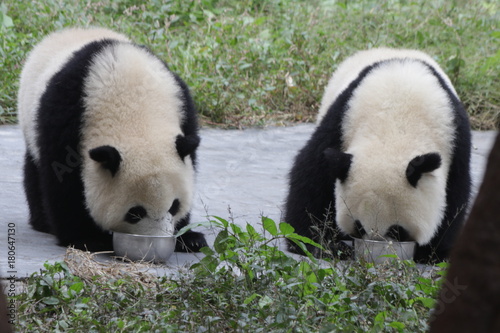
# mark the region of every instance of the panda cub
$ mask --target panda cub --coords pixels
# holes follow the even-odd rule
[[[445,259],[463,223],[470,194],[470,161],[471,137],[468,117],[449,79],[432,58],[419,51],[381,48],[358,52],[340,64],[327,85],[319,111],[317,127],[309,140],[297,155],[289,176],[289,191],[285,207],[285,221],[292,225],[298,233],[325,244],[336,254],[340,250],[348,252],[342,241],[358,237],[369,239],[391,239],[399,241],[413,240],[418,243],[414,258],[416,262],[430,263]],[[300,252],[290,241],[289,250]]]
[[[52,233],[56,236],[60,245],[95,251],[112,249],[111,231],[153,235],[171,233],[188,224],[192,205],[197,147],[199,143],[197,116],[186,84],[159,59],[144,47],[131,43],[127,37],[106,29],[69,29],[51,34],[39,43],[30,54],[21,73],[18,100],[19,118],[27,146],[24,169],[24,185],[30,212],[30,223],[35,230]],[[177,238],[176,251],[196,251],[207,245],[203,234],[191,231]]]

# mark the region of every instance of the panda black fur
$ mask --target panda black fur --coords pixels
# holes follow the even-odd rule
[[[467,115],[449,79],[431,57],[419,51],[382,48],[359,52],[341,63],[330,80],[322,100],[317,127],[309,140],[297,155],[289,176],[289,192],[285,207],[285,221],[292,225],[298,233],[317,241],[330,242],[329,246],[335,253],[339,250],[349,251],[341,241],[351,239],[351,236],[375,239],[388,238],[399,240],[414,240],[418,243],[414,259],[419,262],[429,263],[445,259],[463,223],[470,194],[470,127]],[[290,241],[289,250],[300,252]]]
[[[18,101],[19,118],[27,144],[24,171],[24,185],[30,212],[30,223],[34,229],[55,234],[60,245],[95,251],[112,249],[111,230],[144,234],[161,234],[176,231],[188,224],[192,205],[197,147],[199,143],[197,115],[186,84],[161,61],[145,48],[131,43],[125,36],[106,29],[90,29],[68,29],[49,35],[33,49],[22,71]],[[178,238],[175,251],[196,251],[207,245],[203,234],[191,231]]]

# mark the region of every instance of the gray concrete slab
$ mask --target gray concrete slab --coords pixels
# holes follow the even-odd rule
[[[312,133],[315,125],[308,124],[289,127],[276,127],[263,129],[231,130],[205,129],[201,131],[202,141],[199,151],[199,172],[197,178],[197,190],[192,216],[192,222],[207,221],[207,214],[228,218],[230,206],[233,220],[243,226],[247,221],[261,231],[260,218],[263,215],[279,221],[281,214],[281,209],[287,190],[287,175],[295,155]],[[32,230],[27,222],[28,212],[22,185],[22,165],[24,150],[24,143],[19,126],[0,126],[0,277],[14,275],[18,278],[25,277],[43,267],[45,261],[53,262],[63,259],[66,249],[55,245],[55,237]],[[483,173],[486,160],[496,132],[473,132],[473,148],[472,165],[475,193]],[[176,253],[170,259],[167,267],[157,270],[159,274],[167,274],[198,260],[201,255],[193,254]],[[7,243],[9,225],[15,225],[15,262],[9,263]],[[202,230],[207,233],[209,244],[213,243],[216,230]]]

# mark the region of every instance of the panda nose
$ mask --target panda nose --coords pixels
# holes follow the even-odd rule
[[[134,224],[138,223],[140,221],[145,217],[146,217],[147,213],[146,209],[142,206],[137,206],[130,208],[128,212],[126,214],[124,220],[129,223]]]
[[[355,235],[352,235],[357,238],[362,238],[366,233],[366,232],[363,226],[359,220],[355,220]]]

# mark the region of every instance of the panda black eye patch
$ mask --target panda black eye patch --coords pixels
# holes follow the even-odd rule
[[[99,163],[106,169],[110,171],[113,177],[114,177],[118,170],[122,159],[117,149],[111,146],[105,145],[89,150],[89,154],[90,158]]]
[[[172,204],[169,210],[169,213],[173,216],[175,216],[178,212],[180,208],[180,201],[177,199],[175,199]]]
[[[405,173],[409,183],[416,188],[419,180],[424,173],[432,172],[441,166],[441,156],[437,153],[427,153],[429,154],[420,155],[414,158],[410,161],[408,165]]]
[[[129,223],[133,224],[137,223],[143,219],[147,214],[147,212],[145,208],[141,206],[136,206],[131,208],[130,208],[128,212],[126,214],[124,220]]]

